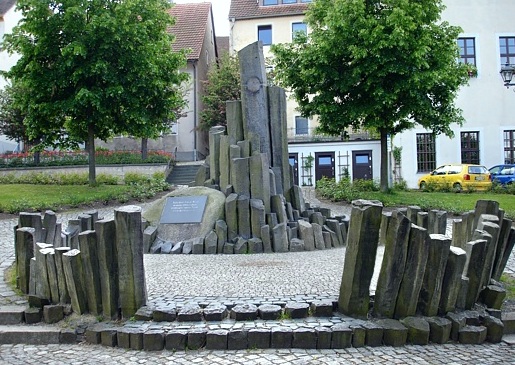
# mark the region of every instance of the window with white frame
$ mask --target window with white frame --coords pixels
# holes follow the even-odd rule
[[[417,172],[428,172],[434,170],[436,167],[435,139],[433,133],[417,133],[416,136],[417,160]]]
[[[466,38],[458,38],[457,42],[460,50],[460,55],[459,62],[476,66],[476,57],[475,38],[468,37]]]
[[[479,132],[475,131],[469,132],[461,132],[461,162],[471,164],[480,164],[479,149]]]
[[[260,25],[262,26],[258,26],[258,41],[262,42],[264,46],[273,44],[272,43],[272,25]]]
[[[307,34],[307,24],[302,22],[294,22],[296,23],[292,23],[292,40],[295,39],[296,35],[302,33]]]
[[[508,64],[515,64],[515,36],[510,36],[512,37],[499,37],[499,43],[500,55],[501,65]]]

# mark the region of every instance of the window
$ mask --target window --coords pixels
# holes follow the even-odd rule
[[[288,4],[297,3],[297,0],[282,0],[283,5],[284,4]]]
[[[170,133],[173,135],[177,135],[178,133],[178,123],[174,122],[176,123],[172,123],[170,129]]]
[[[508,64],[514,64],[515,62],[515,37],[500,37],[499,40],[501,65]]]
[[[262,26],[258,26],[258,41],[262,41],[263,45],[271,45],[272,43],[272,26],[270,25],[264,25]]]
[[[305,34],[307,33],[307,27],[306,23],[298,22],[296,23],[292,23],[292,39],[294,39],[297,33],[302,32]]]
[[[505,130],[504,133],[504,163],[507,164],[514,164],[515,162],[515,130]]]
[[[460,49],[460,55],[459,62],[467,64],[471,64],[475,66],[476,64],[475,40],[476,38],[458,38],[458,45]]]
[[[308,119],[296,115],[295,120],[295,134],[298,135],[308,135],[309,133],[308,123]]]
[[[436,166],[435,140],[433,133],[420,133],[416,135],[417,157],[417,172],[426,172],[434,170]]]
[[[278,5],[278,0],[263,0],[263,4],[264,6],[271,5]]]
[[[480,164],[479,153],[479,132],[461,132],[461,162],[471,164]]]

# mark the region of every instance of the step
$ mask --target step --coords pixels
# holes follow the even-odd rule
[[[43,325],[37,324],[39,325],[0,325],[0,344],[18,344],[41,345],[72,343],[76,343],[77,337],[74,330],[68,329],[61,329],[56,326]]]
[[[26,308],[25,306],[6,305],[4,306],[0,306],[0,325],[12,325],[19,324],[24,322],[24,312]]]

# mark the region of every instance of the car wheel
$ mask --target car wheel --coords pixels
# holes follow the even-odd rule
[[[461,192],[462,191],[462,187],[460,183],[456,183],[453,185],[453,189],[457,192]]]
[[[426,182],[425,181],[421,181],[423,182],[420,182],[419,186],[420,190],[425,190],[427,186]]]

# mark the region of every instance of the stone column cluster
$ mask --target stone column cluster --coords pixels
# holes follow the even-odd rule
[[[506,293],[504,288],[497,282],[502,274],[515,243],[515,229],[511,220],[504,217],[504,212],[495,201],[478,200],[474,210],[453,221],[451,238],[447,231],[447,213],[439,211],[422,212],[420,208],[415,206],[381,215],[383,206],[379,201],[353,201],[344,267],[339,298],[339,310],[345,314],[357,317],[366,317],[370,315],[380,318],[400,319],[420,315],[429,317],[446,314],[456,310],[471,310],[478,301],[493,311],[499,310]],[[384,244],[384,255],[372,306],[369,294],[376,258],[376,252],[379,244]]]
[[[196,253],[249,253],[312,250],[341,246],[345,243],[347,217],[331,219],[329,210],[308,209],[299,186],[294,185],[288,159],[286,108],[286,95],[282,88],[267,85],[262,45],[256,42],[239,51],[242,85],[242,100],[227,102],[227,128],[221,126],[213,127],[209,133],[210,156],[197,174],[196,185],[212,187],[225,193],[225,219],[217,222],[212,234],[208,234],[204,240],[204,250]]]
[[[36,213],[20,213],[18,224],[15,228],[15,257],[18,287],[23,293],[53,304],[71,304],[72,310],[78,314],[89,313],[111,319],[118,319],[121,311],[122,318],[128,318],[134,315],[141,306],[145,305],[147,296],[143,263],[143,241],[141,208],[136,206],[125,206],[115,210],[115,220],[100,220],[96,211],[80,214],[77,220],[70,220],[66,230],[62,230],[62,223],[57,221],[55,213],[47,210],[43,215]]]

